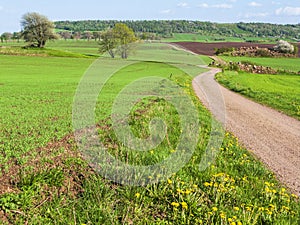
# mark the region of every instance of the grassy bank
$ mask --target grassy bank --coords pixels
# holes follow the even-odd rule
[[[169,46],[155,44],[152,49],[150,45],[139,46],[129,60],[133,63],[115,72],[106,82],[99,96],[95,110],[99,137],[107,148],[109,153],[123,162],[139,165],[151,165],[178,154],[177,146],[182,132],[180,115],[172,104],[164,99],[151,96],[139,100],[129,112],[129,122],[132,132],[140,138],[145,139],[151,134],[150,121],[158,117],[163,119],[167,128],[167,135],[160,145],[143,152],[130,150],[117,137],[111,122],[111,108],[119,92],[132,82],[154,76],[174,82],[181,94],[189,96],[195,107],[199,123],[199,134],[194,152],[184,167],[162,182],[135,187],[118,184],[106,179],[94,172],[85,160],[81,157],[72,134],[72,104],[78,83],[93,61],[93,59],[20,56],[0,56],[0,88],[1,94],[0,147],[5,150],[0,153],[1,175],[0,217],[4,223],[19,224],[176,224],[298,224],[300,208],[297,196],[293,195],[277,182],[273,174],[269,171],[245,149],[239,145],[238,140],[227,132],[217,157],[206,171],[200,171],[199,166],[211,134],[211,115],[199,102],[193,91],[191,84],[193,77],[204,71],[195,65],[204,64],[201,58],[173,49]],[[99,77],[105,68],[115,68],[118,61],[103,57],[99,62]],[[159,178],[157,174],[147,178],[154,181]],[[149,87],[146,81],[140,88]],[[157,88],[163,88],[164,83],[160,83]]]

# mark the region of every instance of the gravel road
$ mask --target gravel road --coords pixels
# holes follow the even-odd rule
[[[246,148],[252,152],[272,171],[277,175],[278,179],[296,194],[300,197],[300,121],[292,118],[267,107],[254,102],[238,94],[228,90],[217,83],[214,78],[215,74],[221,71],[218,69],[213,69],[195,78],[193,82],[193,87],[199,98],[203,103],[213,114],[217,119],[225,123],[226,129],[234,134]],[[220,102],[217,105],[212,101]],[[212,100],[217,96],[218,100]]]

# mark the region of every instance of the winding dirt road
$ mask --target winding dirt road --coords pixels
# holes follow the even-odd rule
[[[225,123],[226,129],[233,133],[247,149],[251,151],[277,175],[278,179],[300,197],[300,121],[280,113],[274,110],[251,101],[245,98],[240,95],[228,90],[217,83],[214,78],[215,74],[221,71],[218,69],[212,69],[195,78],[193,82],[193,87],[199,98],[203,103],[214,115],[217,119]],[[214,100],[216,95],[219,100]]]

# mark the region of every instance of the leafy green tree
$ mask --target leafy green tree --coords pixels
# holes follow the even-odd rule
[[[137,40],[135,35],[134,31],[125,24],[121,23],[117,23],[113,29],[114,34],[117,39],[119,43],[119,51],[121,55],[122,58],[124,59],[128,58],[129,51],[131,50],[131,44],[135,42]]]
[[[19,42],[22,36],[21,32],[14,32],[13,35],[12,39],[14,40],[18,40],[16,41]]]
[[[4,33],[0,36],[1,42],[5,42],[4,41],[6,42],[12,38],[13,37],[12,33],[6,32]]]
[[[42,15],[35,12],[31,13],[24,14],[21,21],[22,32],[22,35],[25,41],[30,43],[40,48],[43,48],[48,40],[55,39],[59,38],[58,37],[54,32],[54,23],[49,20],[48,19],[48,18]]]
[[[112,58],[114,58],[117,51],[118,52],[119,52],[122,58],[124,59],[128,58],[129,53],[132,48],[132,43],[134,43],[137,39],[133,30],[126,25],[121,23],[117,23],[114,27],[113,29],[110,29],[103,33],[102,36],[100,43],[99,41],[100,46],[100,50],[99,48],[100,53],[108,52]]]
[[[99,51],[102,54],[106,52],[108,52],[112,58],[115,58],[115,49],[118,45],[118,41],[116,36],[115,35],[114,31],[110,29],[105,32],[102,33],[101,37],[101,41],[99,43],[100,46]]]

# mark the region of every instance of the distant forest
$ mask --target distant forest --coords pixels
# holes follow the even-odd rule
[[[288,25],[284,25],[265,23],[230,23],[225,24],[209,22],[178,20],[165,20],[161,21],[157,20],[147,21],[148,20],[140,21],[134,21],[126,20],[128,21],[106,20],[108,21],[100,20],[85,20],[83,21],[59,21],[55,22],[56,28],[59,32],[63,32],[78,33],[102,31],[112,27],[117,23],[124,23],[131,28],[137,33],[144,34],[148,34],[143,38],[148,38],[150,37],[155,38],[153,35],[157,37],[172,37],[174,33],[194,33],[206,35],[219,35],[229,37],[236,37],[241,38],[252,37],[290,39],[296,41],[300,41],[300,24]]]

